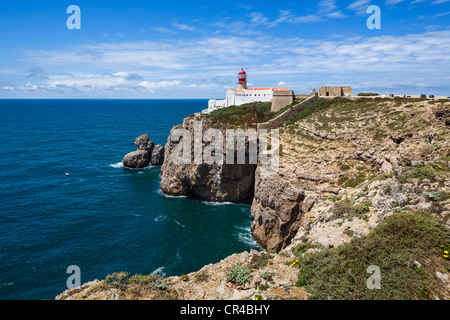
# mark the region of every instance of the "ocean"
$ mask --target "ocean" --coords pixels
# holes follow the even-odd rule
[[[251,220],[250,205],[209,203],[182,197],[178,198],[166,196],[159,191],[160,167],[150,167],[140,170],[128,170],[120,164],[125,153],[136,150],[134,139],[141,134],[148,134],[153,142],[164,145],[173,126],[182,122],[183,118],[207,107],[207,100],[0,100],[0,224],[0,299],[52,299],[67,289],[67,267],[77,265],[81,272],[81,283],[104,278],[111,273],[124,271],[130,274],[149,274],[159,271],[168,276],[185,274],[199,269],[207,264],[217,262],[231,254],[259,248],[252,238],[250,231]]]

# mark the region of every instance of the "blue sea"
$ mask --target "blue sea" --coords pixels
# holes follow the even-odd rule
[[[249,205],[208,203],[186,198],[169,197],[159,192],[160,167],[150,167],[140,170],[130,170],[122,167],[121,160],[126,153],[136,150],[135,137],[145,133],[157,144],[165,145],[171,128],[182,122],[183,118],[207,107],[207,100],[0,100],[0,290],[0,299],[52,299],[66,289],[67,268],[73,264],[81,269],[81,283],[103,278],[110,273],[123,271],[133,274],[149,274],[160,271],[167,276],[185,274],[199,269],[207,264],[217,262],[231,254],[258,248],[250,233],[251,218]]]

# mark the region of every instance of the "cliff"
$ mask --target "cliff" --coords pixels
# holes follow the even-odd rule
[[[202,115],[197,116],[193,115],[184,119],[183,124],[172,129],[166,144],[164,157],[165,161],[161,169],[161,181],[160,188],[164,193],[175,196],[187,196],[201,200],[220,202],[251,203],[254,193],[254,175],[256,168],[256,164],[249,164],[248,157],[248,148],[246,151],[246,162],[242,164],[227,164],[226,154],[224,154],[223,164],[207,164],[202,160],[200,164],[196,164],[194,160],[195,156],[194,142],[195,136],[195,123],[201,124],[201,131],[197,132],[203,137],[206,131],[212,128],[212,123]],[[189,133],[191,141],[188,153],[188,161],[181,163],[174,158],[174,151],[175,147],[183,143],[183,137],[179,138],[174,138],[174,132],[178,129],[184,129]],[[204,149],[208,147],[213,142],[203,142],[202,147]],[[226,138],[224,138],[222,147],[224,151],[226,147]],[[224,134],[224,129],[220,131]]]
[[[265,170],[265,166],[259,166],[256,173],[255,192],[252,208],[252,232],[254,237],[262,247],[275,252],[286,246],[300,225],[308,220],[303,218],[311,209],[317,200],[336,196],[346,187],[354,187],[364,184],[366,187],[380,176],[392,176],[400,179],[416,167],[434,165],[433,160],[445,162],[449,154],[448,103],[438,103],[408,99],[365,99],[351,100],[338,98],[331,100],[320,100],[295,116],[283,127],[280,136],[283,153],[280,159],[280,167],[278,174],[267,177],[259,174]],[[380,205],[377,209],[380,218],[393,207]],[[414,197],[418,206],[414,209],[426,207],[427,199]],[[433,192],[438,190],[436,185]]]
[[[204,169],[195,165],[174,165],[170,159],[170,150],[174,147],[168,139],[161,189],[175,195],[187,195],[202,199],[216,201],[229,201],[252,198],[252,235],[267,252],[247,252],[234,255],[191,274],[163,279],[157,276],[117,276],[87,284],[80,288],[66,291],[56,299],[115,299],[120,298],[143,299],[443,299],[450,299],[450,262],[448,252],[450,248],[450,127],[450,102],[419,99],[359,99],[353,100],[337,98],[328,100],[319,99],[293,116],[280,130],[281,147],[280,166],[276,174],[266,175],[267,166],[260,164],[246,172],[244,167],[228,171],[221,166],[209,165]],[[367,268],[372,265],[381,269],[381,290],[370,290],[367,286]],[[192,132],[193,116],[185,119],[182,126]],[[245,188],[236,189],[242,178],[246,179]],[[210,123],[203,128],[208,128],[216,124]]]

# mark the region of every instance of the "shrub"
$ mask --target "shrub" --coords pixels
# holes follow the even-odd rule
[[[249,265],[250,268],[255,269],[259,269],[266,266],[271,258],[271,255],[266,253],[260,253],[262,254],[257,254],[253,255]]]
[[[414,167],[410,168],[406,171],[404,173],[399,180],[400,180],[401,183],[405,183],[414,178],[419,179],[421,183],[424,179],[427,179],[431,181],[431,182],[435,182],[437,174],[436,175],[436,170],[432,168],[429,166],[423,165],[425,166]]]
[[[223,124],[234,127],[246,127],[253,126],[258,123],[266,122],[275,116],[275,113],[271,112],[271,102],[255,102],[251,103],[245,104],[238,106],[232,106],[225,108],[219,109],[214,111],[209,114],[205,115],[213,124]]]
[[[243,285],[251,280],[253,276],[252,277],[251,271],[247,268],[239,266],[236,266],[231,269],[227,274],[227,281]]]
[[[369,300],[373,299],[388,300],[417,299],[433,299],[433,296],[445,291],[440,280],[433,276],[438,269],[447,270],[450,266],[449,261],[442,258],[442,247],[450,241],[450,231],[427,212],[407,212],[393,215],[386,218],[366,236],[361,238],[354,238],[348,243],[333,249],[328,248],[304,257],[300,269],[297,286],[306,286],[313,299],[325,299],[329,298],[343,300]],[[371,264],[380,267],[381,273],[381,290],[371,290],[367,288],[367,269]],[[423,266],[421,271],[413,267],[416,260],[421,261],[432,261]]]
[[[379,94],[377,93],[360,93],[356,96],[379,96]]]
[[[205,271],[200,271],[202,272],[198,272],[194,277],[194,281],[197,282],[204,282],[208,280],[209,278],[209,274]]]
[[[332,207],[333,218],[335,219],[340,218],[344,219],[345,218],[350,218],[355,216],[358,215],[358,211],[353,207],[354,201],[350,200],[346,198],[346,199],[343,200],[335,204],[333,208]]]
[[[373,203],[369,200],[366,200],[354,206],[354,208],[357,212],[361,214],[365,213],[370,212],[370,207],[372,204]]]

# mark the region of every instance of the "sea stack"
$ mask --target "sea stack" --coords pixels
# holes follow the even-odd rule
[[[164,147],[160,145],[154,146],[156,145],[152,142],[147,134],[143,134],[136,138],[135,145],[139,149],[124,156],[123,161],[123,165],[128,168],[137,169],[143,168],[149,165],[150,163],[155,166],[161,166],[164,160]]]

